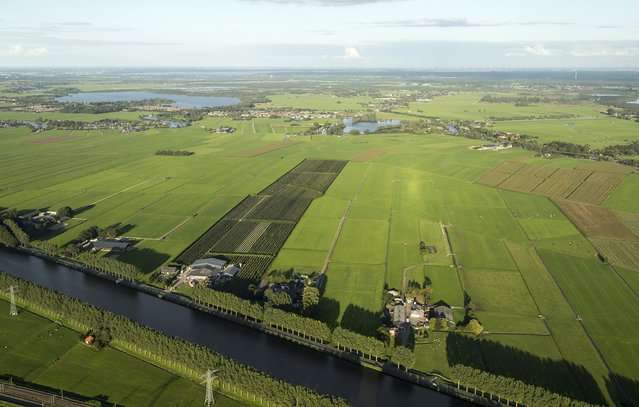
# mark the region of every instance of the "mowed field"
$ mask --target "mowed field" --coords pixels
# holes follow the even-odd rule
[[[65,394],[112,404],[135,406],[193,406],[202,404],[206,390],[201,386],[120,351],[110,348],[98,351],[83,344],[81,334],[24,310],[20,310],[19,316],[9,317],[9,303],[0,299],[0,375],[4,375],[18,377],[29,383],[50,388],[54,391],[63,390]],[[240,406],[244,404],[216,393],[216,405],[229,406]]]

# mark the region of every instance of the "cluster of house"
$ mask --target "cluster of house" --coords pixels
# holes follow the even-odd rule
[[[211,132],[213,132],[221,134],[227,134],[234,133],[236,130],[236,128],[232,127],[221,127],[213,131]]]
[[[326,112],[322,113],[308,110],[264,109],[251,109],[242,111],[238,116],[238,111],[226,110],[213,110],[208,113],[208,116],[217,117],[240,117],[249,120],[253,118],[267,118],[282,117],[289,118],[294,121],[305,121],[317,119],[335,118],[338,117],[338,112]]]
[[[434,318],[444,320],[451,324],[455,323],[453,315],[452,308],[446,305],[442,304],[432,306],[420,303],[416,298],[408,299],[402,298],[397,290],[389,290],[388,293],[394,299],[388,304],[387,309],[391,312],[392,320],[392,326],[390,330],[391,335],[396,337],[402,343],[406,344],[408,340],[411,329],[430,329],[429,320]]]
[[[480,146],[472,146],[471,149],[479,151],[492,150],[496,151],[501,150],[508,149],[512,148],[512,144],[508,142],[504,142],[497,144],[493,143],[483,144]]]
[[[20,223],[28,228],[44,229],[51,230],[56,230],[64,228],[65,226],[64,222],[70,218],[65,216],[58,217],[56,211],[49,211],[33,210],[19,216]]]
[[[270,283],[265,278],[259,288],[262,290],[270,289],[276,293],[282,292],[288,294],[291,300],[292,307],[295,308],[301,306],[302,295],[306,286],[306,282],[309,278],[309,276],[305,274],[294,274],[291,280],[285,283]],[[311,277],[311,284],[317,287],[321,284],[320,280],[321,276]]]

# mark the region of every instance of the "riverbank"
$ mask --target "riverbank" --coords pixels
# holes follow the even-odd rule
[[[176,304],[203,313],[213,315],[235,324],[265,333],[270,336],[279,338],[320,352],[365,368],[370,371],[383,372],[384,375],[391,376],[449,396],[453,396],[459,399],[470,400],[476,404],[492,406],[499,405],[498,397],[493,397],[494,400],[489,400],[491,396],[478,390],[469,387],[467,391],[438,378],[415,371],[404,372],[395,368],[387,363],[371,360],[355,354],[339,350],[329,345],[316,342],[291,333],[274,329],[263,323],[214,309],[176,294],[167,292],[141,283],[129,281],[76,264],[65,259],[54,257],[40,251],[22,248],[20,251],[66,267],[81,271],[109,282],[124,286],[162,300]],[[502,398],[503,404],[507,401]]]
[[[82,340],[87,330],[68,318],[56,318],[44,307],[38,307],[19,301],[18,316],[9,316],[9,302],[0,299],[0,325],[4,328],[0,337],[0,395],[5,395],[47,406],[55,401],[58,406],[75,406],[124,404],[130,406],[146,406],[150,398],[161,399],[167,404],[177,404],[185,406],[199,406],[204,399],[205,389],[195,380],[168,370],[153,361],[135,354],[116,343],[99,351],[94,347],[85,345]],[[240,407],[253,404],[237,400],[238,396],[215,388],[215,397],[220,405],[228,407]]]

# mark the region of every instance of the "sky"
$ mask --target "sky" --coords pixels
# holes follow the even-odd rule
[[[4,1],[0,15],[0,67],[149,67],[348,68],[467,69],[560,68],[604,68],[627,69],[639,68],[639,0],[622,0],[608,3],[590,0],[450,0],[444,1],[422,0],[186,0],[176,1],[154,0],[111,0],[102,2],[71,0],[43,1]]]

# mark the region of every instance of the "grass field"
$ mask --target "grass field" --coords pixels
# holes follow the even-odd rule
[[[606,110],[602,106],[586,104],[582,105],[569,105],[547,104],[521,106],[505,103],[489,103],[481,102],[481,98],[486,94],[476,93],[460,92],[451,95],[441,96],[424,103],[410,103],[408,108],[401,109],[397,111],[426,116],[439,117],[443,119],[462,119],[466,120],[485,119],[491,117],[507,118],[514,117],[524,117],[531,116],[535,117],[552,116],[567,114],[590,117],[599,115],[601,111]]]
[[[586,144],[594,148],[618,144],[626,144],[630,142],[639,140],[639,124],[631,121],[612,118],[608,116],[593,118],[577,118],[565,120],[542,120],[498,122],[493,125],[494,130],[512,132],[537,137],[537,141],[541,144],[552,141],[564,141],[576,144]]]
[[[0,375],[9,375],[32,384],[48,387],[56,392],[61,389],[68,395],[76,395],[84,398],[122,405],[137,406],[163,405],[180,406],[200,405],[204,399],[205,389],[201,386],[120,351],[110,348],[98,351],[83,344],[81,334],[24,310],[20,311],[17,317],[9,317],[9,303],[0,300]],[[225,406],[239,406],[243,404],[220,394],[216,394],[216,403]]]
[[[405,279],[432,281],[433,301],[443,301],[455,307],[455,318],[463,319],[464,291],[471,297],[487,335],[483,340],[462,346],[438,332],[416,347],[417,368],[449,374],[453,362],[475,363],[492,372],[542,384],[574,397],[612,404],[620,399],[608,382],[608,371],[571,309],[575,309],[613,370],[620,376],[637,381],[636,334],[630,331],[638,322],[635,292],[639,286],[637,252],[639,178],[620,165],[565,158],[545,160],[517,148],[497,152],[469,150],[477,141],[443,135],[390,134],[355,137],[295,136],[307,125],[294,126],[283,119],[234,120],[209,116],[193,126],[181,129],[157,129],[128,135],[114,131],[47,131],[36,134],[25,128],[0,128],[0,209],[55,209],[67,204],[79,212],[65,230],[45,236],[58,245],[68,244],[87,226],[117,226],[123,236],[137,238],[136,249],[118,258],[150,272],[174,259],[231,210],[233,222],[239,219],[234,208],[250,195],[254,198],[264,190],[292,196],[293,190],[270,186],[280,178],[309,193],[315,182],[305,176],[285,175],[303,160],[351,160],[322,196],[317,195],[290,234],[269,269],[290,269],[309,273],[327,269],[322,301],[313,316],[329,323],[372,335],[378,326],[385,287],[401,289]],[[411,103],[404,113],[455,119],[576,114],[578,119],[495,122],[495,130],[520,126],[520,133],[539,127],[551,137],[570,129],[570,137],[599,143],[630,137],[632,123],[591,118],[604,108],[596,105],[551,105],[519,107],[500,103],[477,103],[485,93],[473,92],[437,97],[426,103]],[[274,204],[267,207],[281,219],[256,211],[252,219],[234,230],[234,237],[206,249],[219,254],[230,248],[243,255],[276,222],[289,222],[296,209]],[[270,106],[337,111],[352,110],[363,112],[375,98],[287,93],[269,96]],[[74,386],[53,374],[86,363],[90,357],[68,337],[68,347],[51,352],[70,353],[46,380],[61,386]],[[191,157],[154,156],[160,148],[195,151]],[[234,134],[218,134],[207,131],[224,125],[237,128]],[[44,365],[25,361],[25,376]],[[139,378],[147,394],[164,394]],[[615,268],[597,262],[596,253],[602,253]],[[434,254],[420,252],[419,242],[435,248]],[[94,392],[89,379],[82,391]],[[124,404],[134,404],[118,393]],[[463,354],[474,360],[456,358]]]

